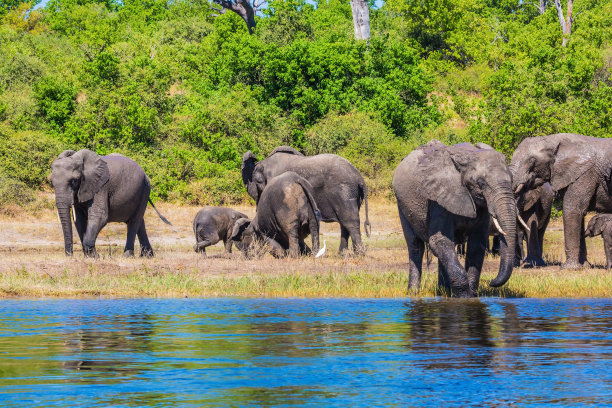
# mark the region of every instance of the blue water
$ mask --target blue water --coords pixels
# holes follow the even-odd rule
[[[131,300],[0,300],[0,406],[288,406],[342,406],[361,407],[384,406],[600,406],[612,404],[612,300],[510,300],[488,299],[466,301],[452,300],[203,299]]]

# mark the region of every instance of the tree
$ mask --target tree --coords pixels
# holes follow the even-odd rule
[[[363,40],[370,41],[370,33],[369,12],[368,3],[364,0],[350,0],[352,12],[355,36],[355,40]]]
[[[228,9],[239,15],[245,22],[249,31],[249,34],[253,34],[256,25],[255,16],[261,6],[265,4],[268,0],[252,0],[252,4],[249,0],[213,0],[213,2],[221,6],[221,9],[212,8],[222,14],[224,14]],[[217,16],[215,13],[213,16]]]
[[[564,18],[562,6],[560,0],[555,0],[555,6],[557,10],[558,19],[562,29],[563,37],[562,46],[566,47],[568,41],[571,34],[572,26],[575,18],[572,14],[573,10],[573,0],[567,0],[567,14],[566,18]]]

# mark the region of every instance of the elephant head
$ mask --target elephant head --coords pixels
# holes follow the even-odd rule
[[[597,145],[589,143],[586,136],[570,134],[555,134],[553,135],[527,138],[520,143],[513,155],[510,167],[513,177],[513,191],[518,195],[523,191],[532,190],[550,181],[553,191],[560,191],[576,180],[597,163],[596,157],[601,154]]]
[[[490,148],[475,147],[468,143],[446,146],[439,142],[426,145],[418,166],[423,182],[423,193],[428,199],[436,202],[453,214],[470,218],[476,218],[478,209],[486,209],[502,234],[501,260],[498,275],[490,284],[495,287],[503,285],[510,278],[513,267],[516,238],[516,203],[511,189],[512,177],[502,154]]]
[[[77,203],[84,203],[92,199],[97,192],[108,182],[110,175],[107,164],[93,151],[84,149],[77,152],[70,150],[63,151],[52,164],[52,170],[50,178],[55,191],[56,204],[64,235],[65,251],[67,255],[72,255],[72,226],[70,218],[71,207]]]
[[[295,149],[289,146],[279,146],[273,150],[267,158],[258,163],[258,162],[255,156],[251,151],[247,151],[242,158],[242,167],[241,167],[243,183],[247,189],[248,194],[258,203],[261,193],[267,184],[267,180],[264,172],[267,165],[271,165],[271,163],[266,163],[270,157],[278,153],[284,153],[299,156],[305,156]]]
[[[235,222],[234,226],[232,230],[230,238],[234,243],[243,253],[243,254],[248,255],[248,250],[255,240],[255,233],[252,224],[251,220],[247,218],[241,218]]]
[[[585,233],[586,237],[594,237],[602,234],[604,230],[612,220],[612,216],[608,214],[597,214],[590,220],[586,228]]]
[[[241,169],[243,182],[249,195],[258,203],[261,193],[265,187],[266,181],[263,171],[263,166],[257,166],[257,160],[255,156],[251,151],[247,151],[243,156]]]

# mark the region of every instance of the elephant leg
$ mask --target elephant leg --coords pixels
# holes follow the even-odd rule
[[[542,258],[542,253],[541,240],[539,236],[539,229],[537,221],[537,216],[534,212],[528,220],[527,223],[531,230],[527,234],[527,256],[525,260],[530,266],[537,267],[543,266],[546,264]]]
[[[83,244],[84,236],[86,231],[87,225],[87,215],[83,210],[79,209],[73,208],[73,211],[75,211],[75,225],[77,232],[77,233],[82,244]]]
[[[338,249],[339,254],[341,254],[348,249],[348,240],[350,236],[350,233],[348,229],[344,227],[345,226],[341,224],[341,236],[339,250]]]
[[[265,240],[266,244],[270,246],[271,248],[271,253],[275,258],[279,258],[285,256],[286,252],[284,248],[275,240],[271,238],[266,238]]]
[[[126,243],[124,249],[124,257],[134,257],[134,245],[136,236],[142,222],[142,220],[138,220],[141,222],[133,221],[129,221],[127,224],[127,232]]]
[[[231,254],[232,252],[232,240],[228,237],[224,240],[224,244],[225,252]]]
[[[452,217],[447,211],[436,204],[430,204],[429,244],[432,251],[447,272],[450,281],[451,289],[451,293],[453,297],[472,297],[475,295],[470,289],[468,278],[465,270],[459,261],[454,249],[454,223]]]
[[[194,245],[194,251],[200,253],[204,255],[206,255],[206,246],[208,246],[207,243],[200,241]]]
[[[465,267],[467,274],[470,290],[476,295],[478,292],[480,276],[486,252],[486,244],[488,241],[488,232],[489,228],[488,223],[488,216],[486,222],[482,222],[470,235],[468,239],[465,261]]]
[[[354,253],[360,255],[365,255],[365,248],[362,241],[361,236],[359,221],[358,221],[353,225],[349,226],[348,229],[352,243]]]
[[[445,296],[450,296],[452,293],[451,283],[450,282],[450,278],[446,269],[441,262],[438,262],[438,295]]]
[[[299,244],[300,255],[307,255],[307,256],[312,254],[312,251],[304,241],[305,240],[301,240],[300,239]]]
[[[580,183],[579,181],[572,183],[566,190],[563,201],[563,219],[565,246],[566,260],[562,267],[563,269],[580,268],[586,261],[586,248],[584,228],[584,219],[590,202],[596,187],[596,183],[585,180],[584,183]]]
[[[295,230],[291,231],[288,235],[289,248],[288,253],[290,257],[295,258],[299,257],[301,252],[300,249],[300,242],[298,233],[297,228]]]
[[[498,235],[493,236],[493,237],[491,249],[491,253],[493,256],[497,256],[499,255],[500,247],[500,239],[499,235]]]
[[[142,257],[147,257],[149,258],[154,256],[154,252],[148,238],[144,219],[143,219],[140,226],[137,231],[137,234],[141,250],[140,255]]]
[[[405,239],[408,247],[409,255],[409,277],[408,292],[418,293],[420,289],[422,269],[422,263],[424,252],[424,242],[416,236],[410,225],[403,215],[400,208],[399,213],[400,219]]]
[[[612,268],[612,226],[606,226],[602,234],[603,241],[604,245],[604,249],[606,257],[606,269],[609,270]]]
[[[88,215],[87,218],[87,226],[83,238],[83,249],[85,257],[97,257],[97,253],[95,249],[95,243],[98,235],[102,228],[107,224],[108,218],[108,214],[107,197],[95,197],[94,200],[87,210]]]
[[[523,261],[524,257],[524,253],[523,242],[525,238],[524,232],[523,232],[521,228],[517,228],[516,239],[515,252],[514,263],[514,267],[520,267]]]

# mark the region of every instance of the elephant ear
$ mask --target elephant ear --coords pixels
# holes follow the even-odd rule
[[[269,157],[277,153],[283,153],[292,154],[300,156],[304,156],[304,155],[291,146],[279,146],[272,151],[268,157]]]
[[[77,152],[73,150],[64,150],[58,157],[58,159],[63,159],[63,158],[72,156]]]
[[[461,174],[455,165],[447,146],[441,144],[435,145],[430,148],[423,149],[423,155],[419,160],[417,168],[423,183],[422,185],[424,194],[428,199],[436,202],[450,212],[454,214],[471,218],[476,218],[476,207],[468,190],[462,183],[462,179]]]
[[[110,173],[106,162],[94,152],[86,149],[83,149],[73,155],[74,159],[82,161],[83,165],[83,174],[77,195],[79,202],[85,202],[91,200],[94,196],[110,179]]]
[[[242,234],[246,228],[250,225],[251,221],[247,218],[240,218],[235,222],[231,233],[230,240],[235,241],[240,241]]]
[[[257,160],[254,154],[250,150],[243,154],[242,160],[242,164],[241,168],[243,183],[247,186],[252,180],[253,173]]]
[[[254,174],[257,162],[255,155],[251,151],[247,151],[243,156],[241,169],[243,182],[246,188],[249,195],[258,203],[259,195],[256,183],[257,180],[254,180]],[[258,178],[263,178],[260,174]]]
[[[551,179],[550,183],[554,191],[562,190],[575,181],[580,177],[596,163],[598,154],[595,148],[576,140],[562,140],[559,144],[554,157],[554,161],[551,171]]]

